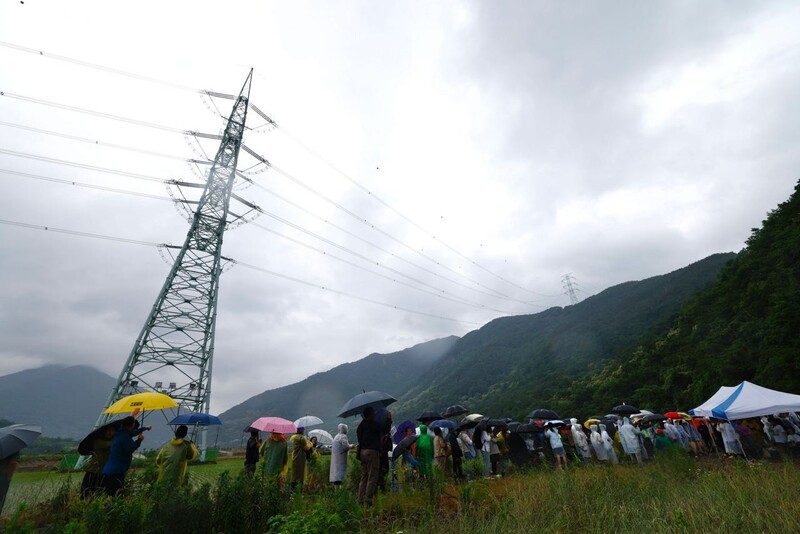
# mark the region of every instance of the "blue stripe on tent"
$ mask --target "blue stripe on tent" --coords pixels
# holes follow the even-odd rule
[[[738,397],[743,389],[744,382],[736,388],[736,389],[728,398],[719,405],[712,409],[712,416],[722,419],[728,419],[726,411],[735,401]]]

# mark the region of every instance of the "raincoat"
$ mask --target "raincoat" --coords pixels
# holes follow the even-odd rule
[[[428,434],[426,425],[419,425],[420,434],[415,443],[415,453],[418,464],[418,471],[421,476],[429,476],[431,473],[431,469],[434,449],[433,442],[433,438]]]
[[[571,430],[576,449],[585,461],[589,461],[591,458],[591,454],[589,442],[586,436],[576,418],[570,419],[571,425]]]
[[[305,478],[306,452],[312,448],[312,444],[310,442],[303,434],[297,433],[290,438],[292,445],[292,483],[303,483]]]
[[[628,418],[624,418],[619,428],[620,440],[625,453],[631,455],[639,454],[641,446],[640,445],[639,436],[642,432],[640,430],[631,425]]]
[[[342,482],[346,475],[348,454],[351,447],[347,437],[348,427],[346,424],[338,424],[338,434],[334,437],[331,452],[331,457],[329,475],[330,482]]]
[[[607,457],[614,465],[619,463],[617,455],[615,450],[613,446],[613,441],[606,429],[606,424],[599,424],[601,439],[604,445]]]
[[[198,451],[195,445],[190,441],[180,438],[174,438],[161,449],[156,458],[156,465],[158,468],[158,481],[162,481],[173,486],[181,486],[185,483],[185,478],[189,461],[194,460],[198,455]]]
[[[265,476],[277,478],[285,474],[288,463],[288,449],[286,439],[283,434],[275,433],[271,433],[269,439],[265,440],[261,448],[261,452],[263,459],[262,469]]]
[[[737,432],[729,422],[723,422],[718,425],[718,429],[722,435],[725,452],[729,454],[743,454],[739,444],[739,440]]]
[[[601,435],[598,431],[598,425],[591,425],[590,428],[591,432],[590,436],[592,447],[598,460],[603,461],[608,461],[608,456],[605,445]]]

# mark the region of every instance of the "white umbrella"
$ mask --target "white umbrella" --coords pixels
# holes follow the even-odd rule
[[[324,423],[320,418],[312,415],[306,415],[294,421],[294,425],[298,428],[306,428]]]
[[[333,436],[325,430],[319,429],[315,429],[308,432],[309,438],[316,437],[319,445],[330,447],[333,443]]]

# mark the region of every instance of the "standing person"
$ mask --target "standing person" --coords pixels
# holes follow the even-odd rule
[[[453,474],[456,479],[460,479],[463,478],[462,460],[463,452],[461,448],[460,439],[457,432],[455,430],[448,433],[446,439],[452,455]]]
[[[95,438],[92,444],[92,453],[90,458],[85,467],[85,474],[81,486],[80,494],[82,498],[87,498],[99,491],[103,489],[102,480],[102,471],[108,459],[112,443],[112,439],[115,433],[115,429],[113,425],[109,424],[104,430],[102,435]]]
[[[447,453],[447,445],[442,434],[442,429],[438,427],[434,429],[434,458],[443,475],[445,472]]]
[[[380,425],[375,419],[375,411],[373,407],[369,406],[362,411],[362,420],[357,428],[358,448],[362,471],[358,489],[357,498],[358,502],[367,506],[371,506],[376,492],[380,468],[381,434],[388,432],[391,428],[391,412],[387,412],[384,422]]]
[[[459,445],[463,453],[464,457],[468,460],[475,459],[477,455],[472,436],[467,428],[462,428],[458,436]]]
[[[575,447],[583,462],[588,463],[591,459],[591,453],[588,439],[587,438],[576,418],[570,419],[571,425],[571,430]]]
[[[261,454],[263,457],[262,469],[265,477],[273,479],[280,486],[281,480],[285,475],[288,464],[288,448],[286,439],[284,434],[273,432],[264,442],[261,447]]]
[[[331,449],[331,457],[329,473],[329,479],[338,490],[346,476],[348,452],[355,447],[349,443],[347,436],[348,430],[348,426],[342,423],[337,426],[338,434],[334,437]]]
[[[545,435],[548,439],[556,461],[556,466],[559,467],[563,465],[565,469],[567,465],[566,451],[561,440],[560,434],[556,428],[550,427],[545,430]]]
[[[641,449],[641,443],[639,437],[642,431],[635,427],[631,424],[629,418],[624,417],[620,426],[619,431],[620,439],[625,452],[631,459],[635,459],[640,466],[643,463]]]
[[[598,425],[594,424],[589,426],[591,431],[590,438],[595,455],[599,461],[604,462],[608,461],[608,455],[605,443],[601,435],[598,430]]]
[[[601,423],[599,425],[600,435],[605,448],[606,454],[611,463],[615,465],[619,463],[616,451],[613,445],[613,440],[607,430],[606,425]]]
[[[294,435],[290,438],[292,445],[292,474],[291,487],[293,491],[297,489],[301,492],[305,476],[305,469],[307,457],[306,453],[312,449],[312,445],[304,435],[304,427],[299,427]]]
[[[0,514],[2,514],[4,504],[10,485],[11,479],[18,464],[19,452],[14,453],[1,459],[0,460]]]
[[[188,432],[188,427],[184,425],[179,425],[175,432],[175,437],[160,450],[156,458],[156,465],[159,471],[158,478],[158,482],[162,481],[171,486],[175,487],[184,486],[186,479],[186,474],[188,467],[188,462],[198,458],[198,451],[195,445],[190,441],[185,439]]]
[[[249,438],[246,445],[244,468],[245,473],[248,477],[252,477],[254,475],[259,458],[259,450],[262,444],[259,435],[259,431],[251,429]]]
[[[120,494],[124,489],[126,473],[130,466],[133,454],[141,445],[144,438],[143,432],[153,427],[139,428],[139,424],[133,416],[127,416],[121,422],[121,426],[113,436],[108,459],[102,470],[102,483],[105,491],[110,497]],[[137,436],[135,442],[132,436]]]
[[[718,429],[722,436],[724,448],[727,455],[731,455],[744,454],[739,444],[739,440],[737,432],[729,422],[725,421],[718,424]]]
[[[492,427],[492,432],[490,432],[490,460],[491,472],[493,476],[498,476],[498,471],[500,456],[500,452],[497,435]]]
[[[428,432],[426,425],[422,424],[418,426],[419,432],[418,438],[414,445],[415,458],[417,462],[417,467],[420,478],[425,478],[430,477],[432,470],[432,463],[434,455],[434,446],[433,439]]]

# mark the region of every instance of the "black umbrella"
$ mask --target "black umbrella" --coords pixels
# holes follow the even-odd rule
[[[369,391],[355,396],[346,402],[340,410],[338,417],[344,418],[359,414],[367,407],[380,408],[385,407],[395,402],[396,399],[385,393],[378,391]]]
[[[643,424],[649,425],[661,422],[667,419],[663,414],[657,414],[649,414],[642,417],[636,420],[634,424],[640,425]]]
[[[612,413],[620,415],[631,415],[641,412],[638,408],[634,406],[625,404],[622,404],[614,407],[611,411]]]
[[[450,418],[459,416],[468,413],[467,409],[461,405],[453,405],[446,408],[442,413],[443,418]]]
[[[42,433],[41,427],[32,425],[22,424],[14,424],[6,427],[0,428],[0,458],[5,458],[14,454],[26,447]]]
[[[551,410],[547,409],[539,408],[541,409],[536,409],[529,413],[527,417],[531,419],[551,420],[556,419],[561,419],[559,415],[555,412]]]
[[[86,436],[80,443],[78,447],[78,451],[81,455],[86,456],[93,454],[94,442],[96,439],[103,438],[108,428],[112,428],[116,431],[121,425],[121,420],[115,420],[95,429]]]
[[[400,441],[394,449],[392,453],[392,460],[394,461],[398,459],[404,452],[407,449],[418,439],[419,435],[411,435],[404,438]]]
[[[540,425],[535,423],[531,423],[529,424],[522,424],[512,429],[512,433],[522,434],[527,433],[535,433],[542,432],[544,428]]]
[[[434,421],[438,420],[443,419],[442,415],[437,412],[433,411],[426,411],[417,418],[417,420],[425,424]]]

